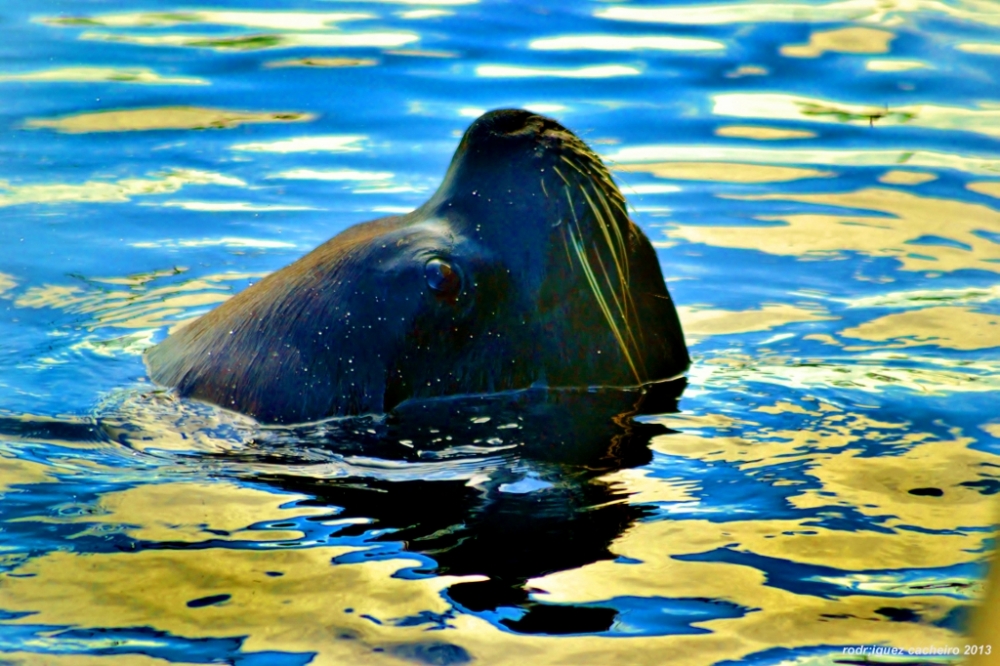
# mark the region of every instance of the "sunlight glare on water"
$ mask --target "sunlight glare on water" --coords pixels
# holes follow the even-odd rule
[[[848,646],[961,647],[994,541],[1000,473],[1000,4],[989,0],[860,0],[682,3],[428,0],[172,3],[37,0],[4,3],[0,66],[0,306],[0,663],[491,664],[834,663]],[[356,222],[415,209],[436,190],[465,127],[487,109],[521,107],[557,118],[601,154],[656,249],[694,358],[682,396],[645,412],[625,431],[598,417],[628,395],[550,394],[539,416],[532,391],[512,397],[516,410],[483,397],[428,407],[407,424],[377,414],[300,428],[263,428],[247,417],[177,398],[147,381],[141,352],[184,324]]]

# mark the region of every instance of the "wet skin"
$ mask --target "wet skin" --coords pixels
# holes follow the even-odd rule
[[[465,133],[439,190],[422,206],[411,213],[354,225],[296,262],[262,280],[150,349],[145,356],[151,378],[188,396],[237,410],[265,423],[300,423],[333,416],[388,412],[407,399],[493,392],[530,387],[632,386],[676,376],[687,368],[689,359],[678,319],[651,243],[626,214],[624,199],[597,156],[558,122],[525,111],[501,110],[482,115]]]

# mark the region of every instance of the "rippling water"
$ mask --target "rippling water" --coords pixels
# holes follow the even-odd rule
[[[35,664],[138,663],[340,664],[345,663],[831,663],[852,646],[960,646],[990,550],[1000,476],[1000,5],[992,1],[872,0],[712,4],[417,1],[180,4],[37,1],[4,3],[0,66],[0,408],[0,662]],[[311,430],[271,428],[154,390],[144,377],[141,350],[185,322],[355,222],[416,207],[436,188],[464,127],[483,110],[514,106],[556,116],[603,155],[657,249],[695,358],[682,396],[534,392],[431,403],[402,416],[350,419]],[[606,417],[639,404],[640,417],[620,427]]]

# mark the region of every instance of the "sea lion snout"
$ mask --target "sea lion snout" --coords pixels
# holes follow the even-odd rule
[[[522,173],[558,165],[561,154],[577,152],[578,147],[584,145],[572,133],[555,120],[527,111],[516,109],[503,109],[486,113],[474,122],[464,134],[444,182],[465,172],[473,180],[484,172],[492,172],[496,177],[504,173]],[[476,182],[488,188],[492,181]]]
[[[488,137],[500,139],[538,139],[549,129],[565,130],[559,123],[551,119],[528,111],[517,109],[502,109],[486,113],[474,122],[467,131],[466,135],[470,142],[480,141]]]

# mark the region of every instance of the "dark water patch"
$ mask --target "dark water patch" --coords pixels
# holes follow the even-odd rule
[[[891,516],[868,515],[853,507],[834,504],[803,509],[795,507],[788,499],[807,490],[820,490],[823,486],[816,478],[806,474],[812,464],[806,461],[771,464],[755,470],[739,469],[744,463],[714,461],[710,463],[656,453],[650,471],[651,476],[691,485],[686,492],[696,497],[694,501],[661,502],[644,505],[655,510],[641,520],[647,521],[695,519],[722,523],[752,519],[783,520],[806,520],[803,524],[837,530],[866,530],[890,535],[893,531],[884,524]],[[748,462],[753,462],[753,442],[746,445],[751,454]],[[847,449],[847,445],[841,448],[831,447],[830,452]],[[795,485],[786,485],[789,480],[797,481]]]
[[[851,646],[833,645],[810,645],[793,649],[785,648],[771,648],[754,653],[737,660],[725,660],[717,662],[718,666],[735,666],[739,664],[751,664],[755,666],[777,666],[791,659],[806,665],[837,664],[891,664],[901,666],[944,666],[958,662],[945,657],[933,659],[905,656],[890,656],[892,648],[884,645]],[[881,654],[887,654],[887,659],[880,659]],[[865,652],[855,652],[855,648]],[[876,648],[882,652],[876,653]]]
[[[438,641],[428,641],[415,643],[398,644],[388,648],[388,652],[398,658],[409,661],[430,666],[449,666],[470,663],[473,659],[469,652],[460,646]]]
[[[450,611],[445,613],[436,613],[429,611],[422,611],[416,614],[402,618],[397,619],[393,621],[394,625],[403,627],[428,625],[428,630],[441,630],[455,627],[448,623],[455,618],[454,612]]]
[[[972,246],[955,240],[939,236],[929,235],[925,235],[905,242],[912,245],[921,245],[949,247],[967,251],[972,251]]]
[[[920,614],[913,610],[908,608],[897,608],[888,606],[875,609],[875,613],[884,617],[893,622],[920,622],[921,618]]]
[[[916,592],[928,592],[965,600],[970,596],[964,581],[974,580],[981,575],[980,565],[962,564],[946,567],[896,570],[888,569],[880,570],[852,571],[765,556],[748,551],[726,547],[704,552],[671,556],[679,561],[706,562],[721,562],[752,567],[764,573],[767,585],[791,592],[829,599],[858,595],[898,598],[905,598]],[[881,580],[877,586],[866,586],[860,583],[865,580]],[[927,585],[934,585],[929,591]]]
[[[615,563],[620,564],[642,564],[644,561],[637,559],[624,556],[618,556],[614,561]]]
[[[967,635],[970,633],[973,618],[977,610],[976,606],[969,604],[965,604],[953,608],[943,617],[933,622],[934,625],[943,628],[948,629],[957,633]]]
[[[986,230],[976,230],[971,233],[990,241],[994,243],[1000,244],[1000,233],[993,232]]]
[[[191,600],[185,604],[190,608],[203,608],[203,607],[219,605],[223,604],[231,599],[231,594],[219,594],[217,595],[212,595]]]
[[[675,599],[660,597],[615,597],[605,601],[569,604],[544,603],[536,598],[525,599],[516,606],[498,606],[494,609],[478,608],[479,600],[466,594],[466,590],[457,585],[449,591],[449,596],[468,612],[472,612],[501,628],[520,634],[556,636],[568,636],[592,634],[607,636],[655,636],[708,634],[710,630],[693,625],[699,622],[721,619],[737,619],[754,610],[725,601],[704,599]]]
[[[90,480],[67,480],[56,483],[25,484],[21,492],[9,492],[4,496],[0,522],[4,527],[0,532],[0,541],[9,551],[24,553],[34,557],[53,551],[66,549],[69,542],[77,552],[103,553],[136,550],[139,542],[123,533],[132,526],[90,521],[76,516],[68,519],[60,515],[58,502],[72,496],[76,502],[89,508],[83,515],[96,515],[100,512],[95,508],[105,493],[122,491],[135,486],[129,483],[103,483]],[[4,564],[0,564],[0,570],[7,568]]]
[[[1000,492],[1000,480],[993,478],[986,478],[975,481],[969,481],[960,483],[959,485],[975,489],[983,495],[994,495]]]

